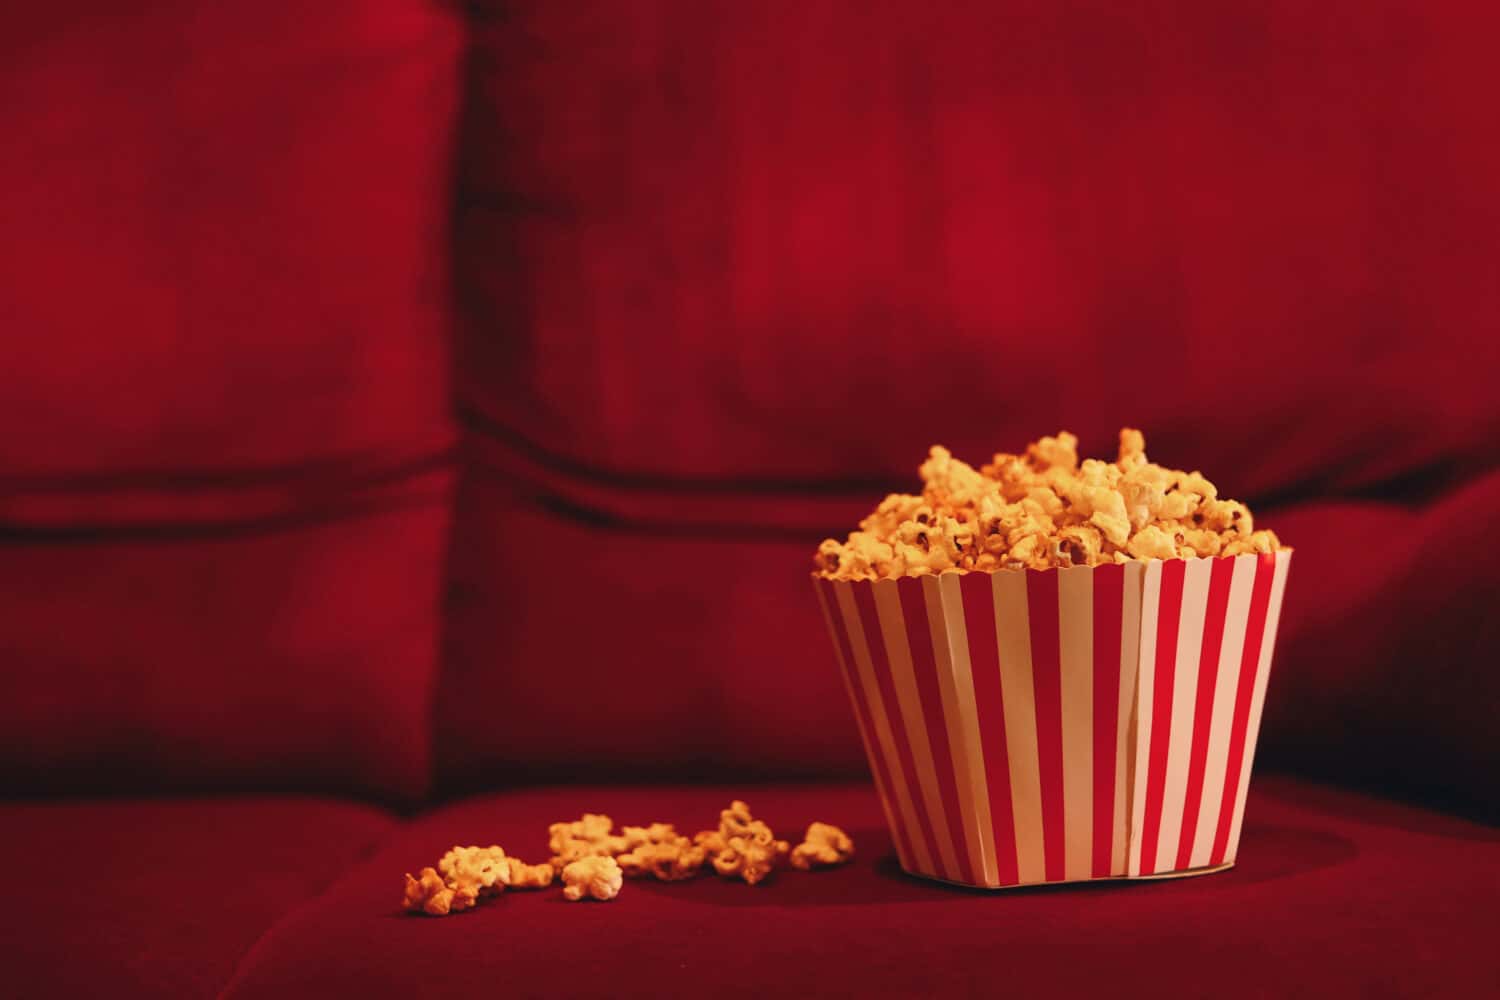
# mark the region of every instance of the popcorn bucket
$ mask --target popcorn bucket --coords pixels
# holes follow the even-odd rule
[[[901,866],[910,874],[984,888],[1107,879],[1183,876],[1221,870],[1233,865],[1291,551],[1268,554],[1056,569],[976,572],[881,581],[814,581]]]

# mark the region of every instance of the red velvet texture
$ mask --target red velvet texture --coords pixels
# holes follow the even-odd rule
[[[1493,501],[1498,405],[1484,385],[1494,360],[1496,167],[1481,25],[1455,4],[1373,16],[1364,7],[1272,5],[1236,15],[1174,3],[1130,13],[980,5],[927,12],[896,3],[832,12],[684,4],[473,5],[458,163],[459,405],[468,417],[440,703],[429,713],[447,508],[447,224],[459,33],[447,8],[395,1],[291,11],[239,3],[8,12],[3,97],[10,112],[0,191],[14,279],[0,290],[0,529],[4,788],[334,787],[386,795],[420,792],[433,733],[449,788],[546,773],[839,773],[859,768],[857,741],[803,577],[811,543],[848,525],[940,439],[973,458],[1067,424],[1100,450],[1120,421],[1143,425],[1162,460],[1202,467],[1279,529],[1301,548],[1270,693],[1264,756],[1298,767],[1483,797],[1496,755],[1476,706],[1494,703],[1492,624],[1479,617],[1496,575],[1451,542],[1452,516],[1482,517]],[[498,726],[491,705],[526,706]]]
[[[867,786],[568,788],[503,793],[457,802],[412,822],[324,894],[278,924],[245,961],[226,995],[236,998],[351,995],[471,996],[479,983],[503,984],[507,996],[760,996],[778,988],[800,995],[947,995],[1276,996],[1295,994],[1382,996],[1467,995],[1490,975],[1489,920],[1500,862],[1495,831],[1436,814],[1275,779],[1252,785],[1239,864],[1229,872],[1177,881],[991,892],[950,888],[904,876],[896,869],[876,799]],[[399,873],[428,863],[454,842],[497,840],[530,861],[544,857],[546,824],[587,809],[608,811],[618,822],[673,820],[686,830],[710,824],[731,794],[741,795],[779,831],[791,832],[817,818],[848,824],[860,852],[851,867],[820,873],[780,872],[756,888],[711,877],[680,884],[630,881],[611,904],[565,902],[558,890],[510,893],[475,912],[439,920],[400,913]]]
[[[843,773],[860,768],[859,748],[805,576],[816,539],[848,528],[890,488],[910,488],[927,445],[940,440],[974,461],[1065,426],[1106,455],[1121,423],[1144,427],[1153,457],[1206,473],[1299,548],[1270,687],[1263,754],[1293,766],[1491,803],[1496,750],[1476,707],[1497,702],[1492,625],[1480,616],[1498,589],[1494,565],[1452,544],[1453,525],[1495,502],[1500,402],[1490,390],[1500,315],[1500,143],[1487,97],[1493,62],[1475,26],[1495,14],[1447,4],[1377,13],[1366,5],[1274,3],[1239,12],[1177,2],[1118,11],[1039,4],[706,5],[664,2],[475,5],[467,105],[460,131],[458,405],[468,421],[436,735],[441,781],[474,788],[517,777],[589,773]],[[503,725],[491,724],[493,704],[526,706]]]
[[[207,997],[221,991],[252,946],[274,923],[319,894],[366,853],[395,825],[392,817],[370,807],[328,801],[245,797],[236,799],[0,804],[0,850],[8,860],[6,885],[13,898],[0,937],[8,994],[22,996]]]
[[[0,780],[10,790],[45,793],[82,789],[185,791],[200,789],[336,790],[380,798],[420,796],[429,781],[427,744],[436,608],[431,593],[441,572],[445,513],[435,500],[422,507],[281,527],[214,531],[203,535],[34,541],[6,545],[6,572],[0,575],[0,628],[11,656],[0,678],[0,722],[9,736],[0,749]]]
[[[703,4],[682,0],[568,3],[476,3],[473,67],[462,142],[459,262],[466,308],[462,404],[550,455],[600,473],[706,482],[822,484],[902,478],[933,440],[975,457],[1066,426],[1103,447],[1123,422],[1146,428],[1160,453],[1218,476],[1235,495],[1293,495],[1371,487],[1420,469],[1453,468],[1465,476],[1500,456],[1500,409],[1489,387],[1500,308],[1500,139],[1490,109],[1492,8],[1452,2],[1384,11],[1350,0],[1309,6],[1287,0],[1234,11],[1181,1],[1119,7],[1040,4]]]
[[[20,5],[0,17],[0,103],[7,111],[0,189],[7,276],[0,290],[0,548],[0,789],[316,787],[391,796],[421,794],[428,780],[427,733],[436,660],[441,560],[450,509],[446,220],[460,30],[450,11],[418,0],[298,4],[173,2],[161,4]]]

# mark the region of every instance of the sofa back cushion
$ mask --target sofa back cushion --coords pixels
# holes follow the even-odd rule
[[[822,772],[860,767],[858,745],[805,574],[820,535],[845,530],[889,488],[909,487],[927,446],[937,440],[974,461],[1066,426],[1106,455],[1120,424],[1144,427],[1153,457],[1206,472],[1228,493],[1255,502],[1273,528],[1277,506],[1337,497],[1425,504],[1495,464],[1500,448],[1490,331],[1500,317],[1499,147],[1486,95],[1492,60],[1472,23],[1444,5],[1390,15],[1356,3],[1219,6],[1175,2],[1128,9],[1025,4],[705,5],[662,2],[475,4],[470,102],[460,140],[458,397],[467,428],[438,739],[443,774],[458,784],[537,774]],[[1358,607],[1318,584],[1335,576],[1299,559],[1291,585],[1277,683],[1288,693],[1321,668],[1316,648],[1298,645],[1302,609]],[[1312,520],[1344,546],[1383,544]]]
[[[460,28],[446,8],[419,0],[288,5],[180,0],[162,5],[26,5],[4,15],[0,101],[6,109],[6,156],[0,158],[0,216],[7,256],[0,301],[0,681],[0,787],[19,790],[241,787],[345,789],[383,795],[417,795],[427,784],[427,721],[437,648],[437,604],[451,480],[444,236]]]

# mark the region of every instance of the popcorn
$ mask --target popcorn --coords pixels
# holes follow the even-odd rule
[[[617,896],[623,884],[623,873],[615,859],[607,856],[590,856],[570,863],[562,869],[562,877],[565,884],[564,897],[571,901],[579,901],[586,897],[601,901],[609,901]]]
[[[585,813],[579,820],[549,825],[549,845],[555,855],[546,863],[530,865],[508,854],[499,846],[454,846],[441,857],[436,868],[424,867],[417,876],[405,875],[403,909],[438,916],[464,911],[507,889],[547,888],[560,871],[565,897],[572,902],[587,898],[606,901],[618,895],[625,877],[651,877],[661,881],[679,881],[696,877],[710,861],[715,871],[755,886],[769,876],[781,859],[790,855],[793,867],[803,870],[846,863],[853,855],[853,842],[839,827],[813,822],[795,851],[764,822],[753,817],[746,802],[736,800],[720,813],[719,828],[702,831],[690,838],[679,833],[673,824],[657,822],[644,826],[624,826],[617,834],[610,816]]]
[[[762,881],[771,873],[777,861],[789,852],[790,846],[787,841],[776,840],[769,826],[762,821],[753,818],[746,803],[736,799],[730,807],[722,811],[719,829],[715,831],[703,831],[695,836],[694,842],[711,856],[713,866],[720,875],[742,878],[747,884],[754,885]]]
[[[1052,468],[1076,469],[1078,465],[1077,440],[1076,436],[1065,431],[1054,437],[1044,437],[1028,446],[1025,457],[1027,463],[1031,468],[1042,471]]]
[[[445,915],[471,908],[481,899],[499,894],[506,888],[540,888],[551,884],[555,871],[550,864],[529,865],[517,858],[508,856],[499,845],[485,846],[455,846],[443,855],[436,868],[423,868],[417,878],[406,874],[403,901],[404,909],[436,915]]]
[[[1096,564],[1100,559],[1103,543],[1103,536],[1097,528],[1089,525],[1070,525],[1059,530],[1056,544],[1055,557],[1061,565],[1074,565],[1087,566]]]
[[[852,859],[854,852],[853,840],[839,827],[815,821],[808,827],[803,841],[791,850],[791,866],[801,870],[810,870],[817,866],[833,866],[845,863]]]
[[[1169,559],[1177,557],[1177,550],[1174,538],[1160,527],[1153,524],[1144,528],[1128,541],[1126,550],[1137,559]]]
[[[1220,555],[1224,545],[1221,536],[1211,531],[1203,529],[1193,529],[1182,532],[1179,547],[1186,546],[1195,555],[1202,557],[1214,557]]]
[[[645,827],[626,826],[622,828],[622,840],[629,850],[615,856],[626,877],[652,876],[663,881],[677,881],[693,877],[698,874],[707,857],[707,852],[692,840],[679,834],[672,823],[653,823]]]
[[[713,866],[720,875],[731,877],[739,876],[748,884],[753,886],[764,880],[772,871],[777,861],[789,851],[789,844],[785,841],[774,841],[769,844],[762,844],[744,837],[726,838],[725,848],[713,857]]]
[[[625,826],[621,828],[625,848],[634,848],[642,845],[672,843],[682,839],[678,834],[673,824],[657,822],[645,827]]]
[[[1219,499],[1216,487],[1199,473],[1166,468],[1148,461],[1141,431],[1121,429],[1116,462],[1079,458],[1076,437],[1066,432],[1034,442],[1020,455],[1001,453],[977,470],[956,458],[946,449],[935,445],[919,469],[925,486],[921,494],[889,494],[844,542],[829,538],[820,543],[814,561],[818,573],[833,580],[889,579],[952,572],[1101,565],[1140,559],[1194,558],[1272,552],[1282,547],[1274,534],[1255,530],[1250,511],[1241,502]]]
[[[1117,464],[1121,469],[1129,469],[1145,463],[1144,436],[1138,429],[1125,428],[1120,431]]]
[[[762,821],[754,819],[746,802],[735,799],[728,808],[721,811],[719,833],[726,839],[737,836],[748,837],[762,843],[768,843],[774,838],[770,828]]]
[[[551,884],[556,872],[550,863],[529,865],[514,857],[507,857],[505,861],[508,868],[508,887],[514,890],[520,889],[545,888]]]
[[[723,851],[727,844],[724,836],[718,829],[699,832],[693,836],[693,843],[702,847],[710,854],[716,854]]]
[[[607,815],[585,813],[579,821],[556,823],[549,825],[549,848],[552,852],[550,863],[553,868],[560,871],[572,862],[590,857],[613,856],[629,849],[625,837],[612,834],[613,820]]]
[[[678,881],[694,877],[700,872],[708,854],[706,848],[685,837],[677,837],[670,841],[664,841],[643,843],[616,859],[625,875],[631,877],[653,876],[660,881]]]
[[[403,901],[403,909],[435,916],[444,916],[471,908],[476,904],[479,894],[478,885],[473,883],[447,883],[431,866],[420,870],[418,878],[406,873]]]
[[[1222,554],[1228,556],[1253,553],[1267,553],[1277,551],[1281,546],[1273,531],[1265,530],[1253,532],[1248,538],[1236,540],[1226,546]]]
[[[438,870],[448,883],[472,885],[481,891],[499,892],[510,883],[510,867],[504,851],[497,844],[487,848],[456,846],[443,855],[438,864]]]
[[[554,823],[549,826],[549,833],[553,839],[562,838],[573,839],[596,843],[606,840],[612,834],[613,821],[608,815],[585,813],[579,820],[568,823]]]

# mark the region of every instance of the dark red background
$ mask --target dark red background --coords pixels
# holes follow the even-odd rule
[[[1066,426],[1102,455],[1123,423],[1144,428],[1154,459],[1204,471],[1296,549],[1257,764],[1494,817],[1499,571],[1486,546],[1500,495],[1500,146],[1493,11],[1475,4],[969,4],[442,3],[401,0],[303,5],[177,0],[134,11],[110,4],[32,6],[3,15],[0,347],[0,789],[19,797],[266,791],[346,795],[412,808],[463,792],[550,781],[857,777],[864,764],[805,576],[812,546],[900,487],[934,440],[975,461]]]

